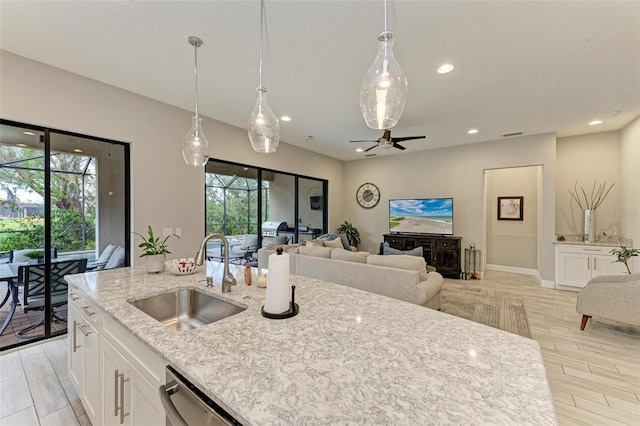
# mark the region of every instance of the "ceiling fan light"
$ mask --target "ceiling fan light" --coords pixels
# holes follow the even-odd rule
[[[408,91],[408,84],[405,74],[393,54],[393,33],[386,31],[378,36],[379,43],[377,56],[363,78],[360,91],[360,108],[366,123],[368,127],[379,130],[392,128],[397,124],[404,110]]]
[[[260,153],[272,153],[276,151],[279,143],[280,134],[279,133],[280,129],[279,120],[270,108],[267,102],[266,88],[261,86],[256,89],[258,93],[258,98],[255,106],[250,115],[248,122],[248,134],[253,150]]]

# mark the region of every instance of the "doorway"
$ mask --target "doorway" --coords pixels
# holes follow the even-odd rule
[[[542,187],[542,165],[484,170],[484,235],[485,269],[539,276],[539,246],[541,229]],[[513,211],[505,211],[505,207],[511,207]]]

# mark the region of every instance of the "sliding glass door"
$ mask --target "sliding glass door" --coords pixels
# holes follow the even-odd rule
[[[110,266],[128,266],[129,228],[129,154],[127,144],[92,137],[40,128],[0,119],[0,297],[9,296],[0,309],[0,350],[20,344],[58,335],[66,332],[67,295],[68,291],[64,275],[83,272],[97,265],[96,261],[108,245],[121,246],[122,261],[114,262]]]

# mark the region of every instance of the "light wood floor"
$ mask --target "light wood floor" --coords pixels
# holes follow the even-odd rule
[[[585,331],[579,331],[580,316],[575,310],[577,293],[540,288],[534,277],[491,271],[487,271],[483,280],[466,281],[468,285],[478,286],[517,294],[523,297],[533,338],[540,343],[559,425],[640,425],[640,329],[598,319],[591,319]],[[58,339],[0,355],[0,425],[64,425],[89,424],[83,409],[67,378],[66,367],[66,339]],[[447,280],[460,285],[460,280]]]

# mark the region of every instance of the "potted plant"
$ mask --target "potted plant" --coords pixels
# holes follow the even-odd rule
[[[347,221],[346,221],[338,227],[338,233],[346,235],[350,245],[356,247],[361,241],[359,232],[357,228]]]
[[[152,228],[149,224],[148,229],[148,238],[138,233],[133,233],[141,237],[143,241],[137,246],[142,249],[142,253],[139,257],[146,257],[145,262],[145,269],[147,273],[158,273],[163,271],[165,267],[164,263],[166,260],[166,254],[172,253],[168,250],[166,242],[172,236],[179,238],[177,235],[173,234],[167,236],[162,239],[160,237],[156,237],[153,232]]]
[[[29,258],[29,259],[34,260],[38,263],[43,263],[44,259],[44,251],[42,250],[36,250],[25,253],[24,255]]]
[[[628,260],[632,257],[638,256],[640,249],[631,248],[627,248],[624,246],[612,250],[609,252],[618,258],[611,263],[619,262],[624,264],[629,274],[632,274],[628,264]]]

